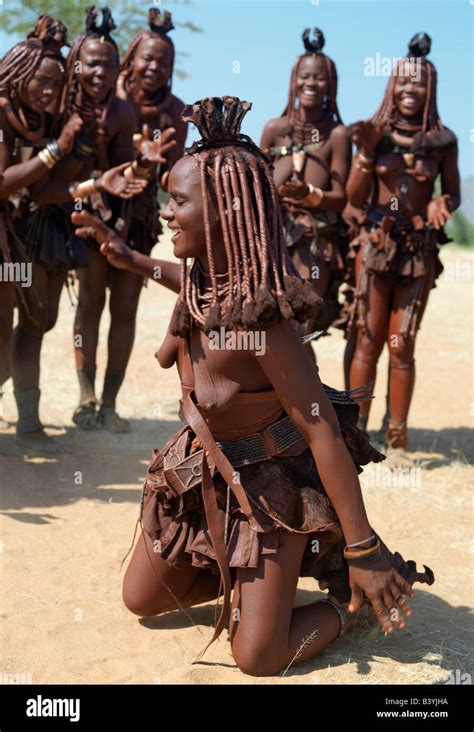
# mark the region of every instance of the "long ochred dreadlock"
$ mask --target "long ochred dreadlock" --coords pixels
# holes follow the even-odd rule
[[[181,264],[181,289],[171,323],[171,333],[184,336],[189,330],[190,316],[206,333],[222,324],[226,329],[238,324],[247,327],[264,326],[279,320],[305,320],[314,314],[322,303],[310,283],[300,278],[289,258],[284,238],[282,216],[275,189],[270,161],[249,137],[240,133],[241,122],[252,105],[235,97],[227,96],[207,98],[186,107],[182,116],[183,120],[193,122],[203,137],[184,153],[193,156],[199,164],[208,262],[211,287],[206,293],[202,269],[197,258],[189,269],[185,258]],[[209,219],[209,198],[217,202],[219,217],[227,262],[227,272],[224,276],[215,274],[214,245],[211,239]]]
[[[311,30],[308,28],[303,31],[302,38],[305,52],[297,58],[292,68],[290,82],[288,102],[281,116],[288,116],[291,124],[295,121],[297,109],[297,79],[300,65],[302,60],[310,56],[315,56],[324,60],[328,78],[328,100],[326,112],[335,123],[342,124],[342,122],[337,104],[337,72],[335,64],[333,60],[321,51],[325,44],[325,39],[321,30],[316,27],[313,31],[313,38],[310,37]]]

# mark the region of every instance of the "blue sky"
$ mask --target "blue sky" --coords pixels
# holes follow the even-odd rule
[[[174,92],[186,102],[192,102],[204,96],[233,94],[253,102],[244,124],[244,131],[258,141],[265,121],[282,113],[286,101],[291,65],[302,49],[301,32],[306,27],[321,27],[326,38],[325,51],[336,61],[339,77],[339,108],[346,123],[370,116],[381,101],[387,80],[386,76],[365,76],[364,71],[366,57],[399,57],[406,51],[408,41],[415,32],[427,31],[433,39],[431,58],[438,70],[438,105],[443,122],[459,137],[461,174],[464,179],[473,175],[474,131],[470,141],[470,131],[474,129],[473,88],[473,55],[472,51],[474,0],[318,0],[196,0],[191,4],[159,2],[158,7],[171,10],[175,21],[192,21],[204,29],[205,33],[197,34],[178,27],[171,33],[177,49],[190,55],[178,62],[190,75],[188,79],[174,81]],[[12,41],[0,33],[0,52],[5,52]],[[144,17],[153,0],[143,1]],[[196,138],[192,132],[187,140]]]

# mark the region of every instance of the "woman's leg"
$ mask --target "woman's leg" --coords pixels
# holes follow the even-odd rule
[[[121,270],[115,270],[110,299],[110,307],[111,321],[108,342],[108,360],[104,383],[100,414],[103,426],[114,432],[124,432],[129,430],[128,420],[120,418],[115,410],[117,395],[124,378],[134,341],[137,308],[143,284],[143,278],[136,274]]]
[[[386,337],[389,313],[392,284],[388,277],[378,276],[369,271],[366,298],[366,328],[364,332],[360,327],[357,331],[357,338],[355,351],[350,368],[350,388],[355,389],[375,380],[378,360],[382,351]],[[365,428],[370,410],[370,400],[360,402],[360,414],[361,426]],[[360,270],[364,253],[363,248],[357,253],[356,264],[356,282],[360,279]]]
[[[38,388],[40,371],[40,355],[43,335],[53,328],[56,322],[60,298],[66,275],[48,272],[42,265],[35,263],[33,267],[33,282],[43,308],[35,314],[37,322],[31,319],[22,304],[19,302],[19,319],[13,335],[12,358],[12,373],[15,385],[15,389],[23,391]]]
[[[344,382],[345,390],[350,390],[350,371],[353,358],[355,353],[357,340],[357,330],[353,326],[347,336],[346,344],[344,352],[343,360]]]
[[[97,401],[95,393],[96,356],[100,319],[104,307],[107,282],[108,266],[107,259],[91,247],[88,251],[88,266],[77,271],[77,275],[79,282],[79,297],[74,326],[74,349],[76,366],[80,389],[79,404],[74,413],[73,420],[78,426],[84,429],[95,429],[98,425],[96,410]]]
[[[240,669],[245,673],[256,676],[276,674],[291,665],[295,665],[315,656],[332,642],[340,634],[341,624],[337,610],[327,603],[317,602],[297,608],[293,606],[302,559],[308,538],[302,534],[283,533],[282,542],[276,555],[262,555],[257,569],[238,569],[232,605],[230,631],[233,656]]]
[[[434,260],[430,259],[428,271],[420,283],[420,277],[406,285],[397,285],[394,290],[393,304],[389,322],[387,342],[389,350],[390,364],[390,383],[389,387],[390,401],[390,419],[386,435],[388,447],[407,448],[407,419],[413,393],[415,381],[415,362],[414,358],[415,338],[401,334],[405,314],[414,296],[418,295],[420,301],[416,326],[417,330],[420,326],[434,279]]]
[[[0,427],[7,426],[3,418],[2,395],[3,395],[2,386],[10,376],[10,353],[13,322],[13,314],[15,299],[15,284],[11,282],[1,282],[0,285]]]
[[[41,265],[33,263],[33,284],[41,305],[32,314],[36,320],[32,319],[21,301],[18,302],[18,324],[14,330],[12,340],[11,360],[15,399],[18,411],[17,434],[29,439],[33,433],[41,433],[43,429],[39,416],[39,364],[42,336],[44,331],[47,309],[47,283],[48,273]]]
[[[152,541],[146,532],[142,532],[131,559],[123,580],[123,601],[128,609],[135,614],[144,617],[150,617],[182,607],[187,607],[217,598],[220,584],[220,576],[209,570],[202,570],[189,564],[183,564],[179,569],[171,566],[156,553]]]
[[[48,447],[54,448],[50,438],[44,432],[39,416],[39,407],[40,391],[39,387],[40,371],[40,357],[43,337],[45,333],[53,328],[57,318],[60,297],[65,278],[64,274],[49,273],[42,265],[35,263],[33,267],[33,278],[34,286],[43,307],[34,313],[34,321],[20,301],[18,306],[19,310],[18,324],[13,333],[12,346],[12,370],[18,414],[17,434],[21,436],[23,443],[27,442],[32,447]]]

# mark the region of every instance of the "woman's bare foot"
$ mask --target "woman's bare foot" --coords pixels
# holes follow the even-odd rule
[[[72,421],[81,429],[89,431],[97,429],[99,426],[99,420],[96,403],[91,401],[86,403],[80,404],[75,410],[72,417]]]
[[[17,434],[16,440],[20,451],[23,455],[34,456],[54,456],[66,452],[57,442],[54,438],[49,436],[43,429],[34,431],[21,433]]]
[[[105,429],[113,433],[128,433],[130,430],[130,424],[128,420],[120,417],[112,407],[102,407],[99,412],[98,417],[100,425]]]
[[[371,629],[379,625],[378,621],[374,612],[371,604],[368,599],[364,599],[361,606],[357,612],[348,612],[347,607],[348,609],[349,602],[343,603],[329,593],[327,599],[331,603],[337,606],[344,615],[344,626],[341,634],[344,634],[351,630],[360,629]]]

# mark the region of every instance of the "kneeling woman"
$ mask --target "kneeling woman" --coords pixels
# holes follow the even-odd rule
[[[150,616],[218,597],[223,587],[224,603],[211,640],[195,661],[230,621],[231,650],[240,669],[251,675],[277,674],[298,656],[297,663],[314,656],[340,635],[349,619],[346,608],[356,612],[366,595],[386,633],[404,625],[410,610],[404,598],[414,581],[433,583],[431,570],[418,574],[414,564],[391,554],[372,528],[366,514],[357,475],[360,464],[382,459],[356,427],[358,407],[346,394],[322,386],[314,364],[291,322],[313,315],[320,302],[311,285],[295,273],[285,247],[281,215],[268,159],[239,128],[250,105],[232,97],[205,99],[184,110],[184,118],[197,126],[202,137],[173,168],[168,178],[170,200],[162,214],[173,233],[174,253],[181,261],[180,278],[177,265],[153,260],[126,247],[116,234],[86,211],[72,215],[80,236],[94,236],[111,264],[152,276],[159,264],[162,283],[179,293],[166,338],[156,357],[165,369],[177,362],[182,384],[184,425],[150,463],[143,491],[140,520],[143,530],[126,573],[122,595],[129,610],[141,616]],[[210,338],[222,328],[249,336],[258,332],[266,339],[263,355],[253,350],[211,349]],[[298,576],[314,576],[330,593],[327,600],[293,608]]]

